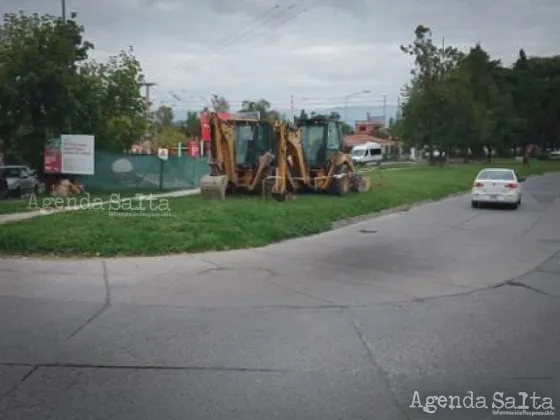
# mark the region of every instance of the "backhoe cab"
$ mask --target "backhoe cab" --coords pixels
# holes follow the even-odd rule
[[[226,120],[221,119],[217,113],[212,113],[209,120],[210,130],[210,157],[209,161],[210,173],[201,179],[200,184],[202,198],[213,198],[224,199],[227,191],[242,190],[246,192],[256,192],[261,191],[262,183],[268,172],[269,167],[274,159],[272,152],[274,145],[274,128],[269,122],[256,119],[242,118],[234,118]]]
[[[285,123],[280,123],[276,128],[277,133],[275,137],[278,144],[275,149],[276,159],[274,165],[268,169],[271,174],[267,180],[274,179],[274,183],[268,182],[269,188],[267,192],[278,199],[283,199],[299,190],[307,190],[334,193],[340,195],[346,195],[351,191],[364,192],[370,189],[369,179],[363,177],[358,174],[350,156],[343,152],[343,135],[341,122],[322,118],[299,119],[296,129],[291,128]]]

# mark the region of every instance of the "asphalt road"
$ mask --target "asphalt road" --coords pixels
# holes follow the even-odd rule
[[[551,399],[560,419],[560,173],[527,180],[524,201],[519,210],[471,209],[468,197],[456,198],[356,224],[311,238],[289,241],[260,249],[189,256],[72,261],[0,259],[0,419],[5,420],[156,420],[258,420],[269,419],[304,420],[465,419],[492,419],[493,392],[504,392],[502,399],[522,391]],[[433,415],[411,406],[415,393],[423,405],[429,396],[456,396],[485,397],[488,408],[438,408]],[[517,396],[516,406],[524,404]]]

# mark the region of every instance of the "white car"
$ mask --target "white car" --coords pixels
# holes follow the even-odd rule
[[[522,188],[521,184],[525,179],[519,176],[514,170],[501,168],[488,168],[480,171],[475,178],[471,192],[472,207],[477,208],[484,204],[505,204],[517,209],[521,203],[522,195]]]

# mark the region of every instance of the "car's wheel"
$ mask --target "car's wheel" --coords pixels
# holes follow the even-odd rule
[[[475,201],[472,201],[471,203],[471,207],[474,208],[479,208],[479,203]]]
[[[39,193],[39,186],[37,183],[34,187],[33,191],[35,195],[38,195]]]
[[[21,187],[18,187],[14,192],[14,197],[17,198],[22,198],[23,196],[22,190]]]

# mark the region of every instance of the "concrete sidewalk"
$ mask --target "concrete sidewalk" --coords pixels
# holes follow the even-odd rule
[[[84,206],[72,206],[59,209],[44,211],[46,210],[39,210],[24,212],[0,215],[0,224],[2,224],[19,221],[41,216],[47,216],[53,214],[64,212],[85,210],[94,206],[104,205],[115,201],[107,200],[100,203],[94,203]],[[195,195],[200,193],[200,189],[196,189],[182,190],[158,194],[153,194],[153,198],[169,198],[190,196]],[[124,200],[137,200],[141,197],[136,196],[131,196],[118,200],[120,203]]]

